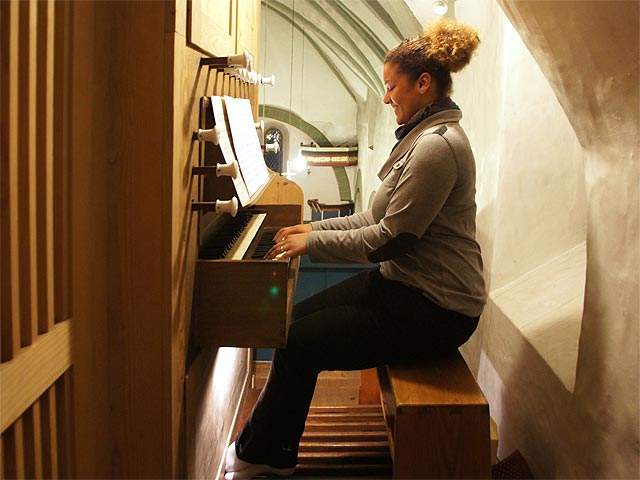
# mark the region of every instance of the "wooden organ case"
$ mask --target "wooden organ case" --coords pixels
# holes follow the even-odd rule
[[[288,260],[266,260],[262,258],[270,246],[272,238],[280,227],[302,223],[302,190],[294,183],[269,170],[269,179],[250,199],[247,205],[241,205],[235,216],[224,212],[216,212],[216,200],[231,199],[237,194],[231,176],[216,176],[215,167],[226,162],[219,146],[211,142],[201,142],[197,172],[201,174],[199,185],[201,202],[194,202],[193,209],[199,211],[199,226],[198,257],[196,262],[192,330],[192,342],[199,347],[277,347],[284,346],[291,317],[294,292],[299,265],[299,257]],[[210,97],[202,97],[200,105],[200,129],[211,129],[216,127]]]

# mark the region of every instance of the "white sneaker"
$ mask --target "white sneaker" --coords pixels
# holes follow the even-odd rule
[[[263,464],[254,464],[246,462],[238,458],[236,454],[235,441],[227,449],[225,459],[225,480],[231,480],[250,479],[260,475],[267,475],[290,476],[295,471],[295,467],[287,468],[278,468]]]

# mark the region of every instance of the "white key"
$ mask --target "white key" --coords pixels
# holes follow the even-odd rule
[[[246,226],[241,235],[232,246],[229,252],[225,257],[225,259],[238,260],[242,260],[250,245],[260,228],[266,217],[266,213],[254,214],[248,225]]]

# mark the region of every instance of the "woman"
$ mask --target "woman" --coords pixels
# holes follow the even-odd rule
[[[296,305],[286,347],[275,352],[268,380],[242,431],[227,450],[225,479],[250,478],[260,474],[290,475],[296,467],[298,447],[320,370],[358,370],[391,363],[431,359],[446,355],[466,342],[476,327],[485,302],[485,290],[480,249],[475,239],[475,163],[467,137],[458,123],[463,115],[450,98],[451,73],[466,67],[480,40],[471,27],[444,20],[426,28],[424,35],[404,41],[386,56],[383,75],[386,88],[384,103],[394,108],[398,141],[378,175],[382,182],[370,210],[355,215],[284,228],[275,235],[276,244],[265,257],[308,255],[313,262],[380,263],[380,267],[357,275]]]

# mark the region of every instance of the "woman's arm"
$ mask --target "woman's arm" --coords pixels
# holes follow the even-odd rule
[[[314,230],[307,235],[307,251],[313,262],[364,263],[385,261],[402,254],[411,249],[426,232],[433,219],[437,216],[454,186],[457,176],[457,167],[453,153],[448,143],[440,134],[430,134],[421,139],[410,154],[394,185],[389,183],[395,180],[388,176],[377,194],[383,196],[386,185],[390,190],[384,216],[379,222],[353,230],[331,231]]]
[[[337,217],[314,222],[311,223],[312,229],[315,230],[346,230],[357,229],[366,226],[371,225],[375,223],[371,211],[369,210],[361,212],[355,214],[343,217]]]

